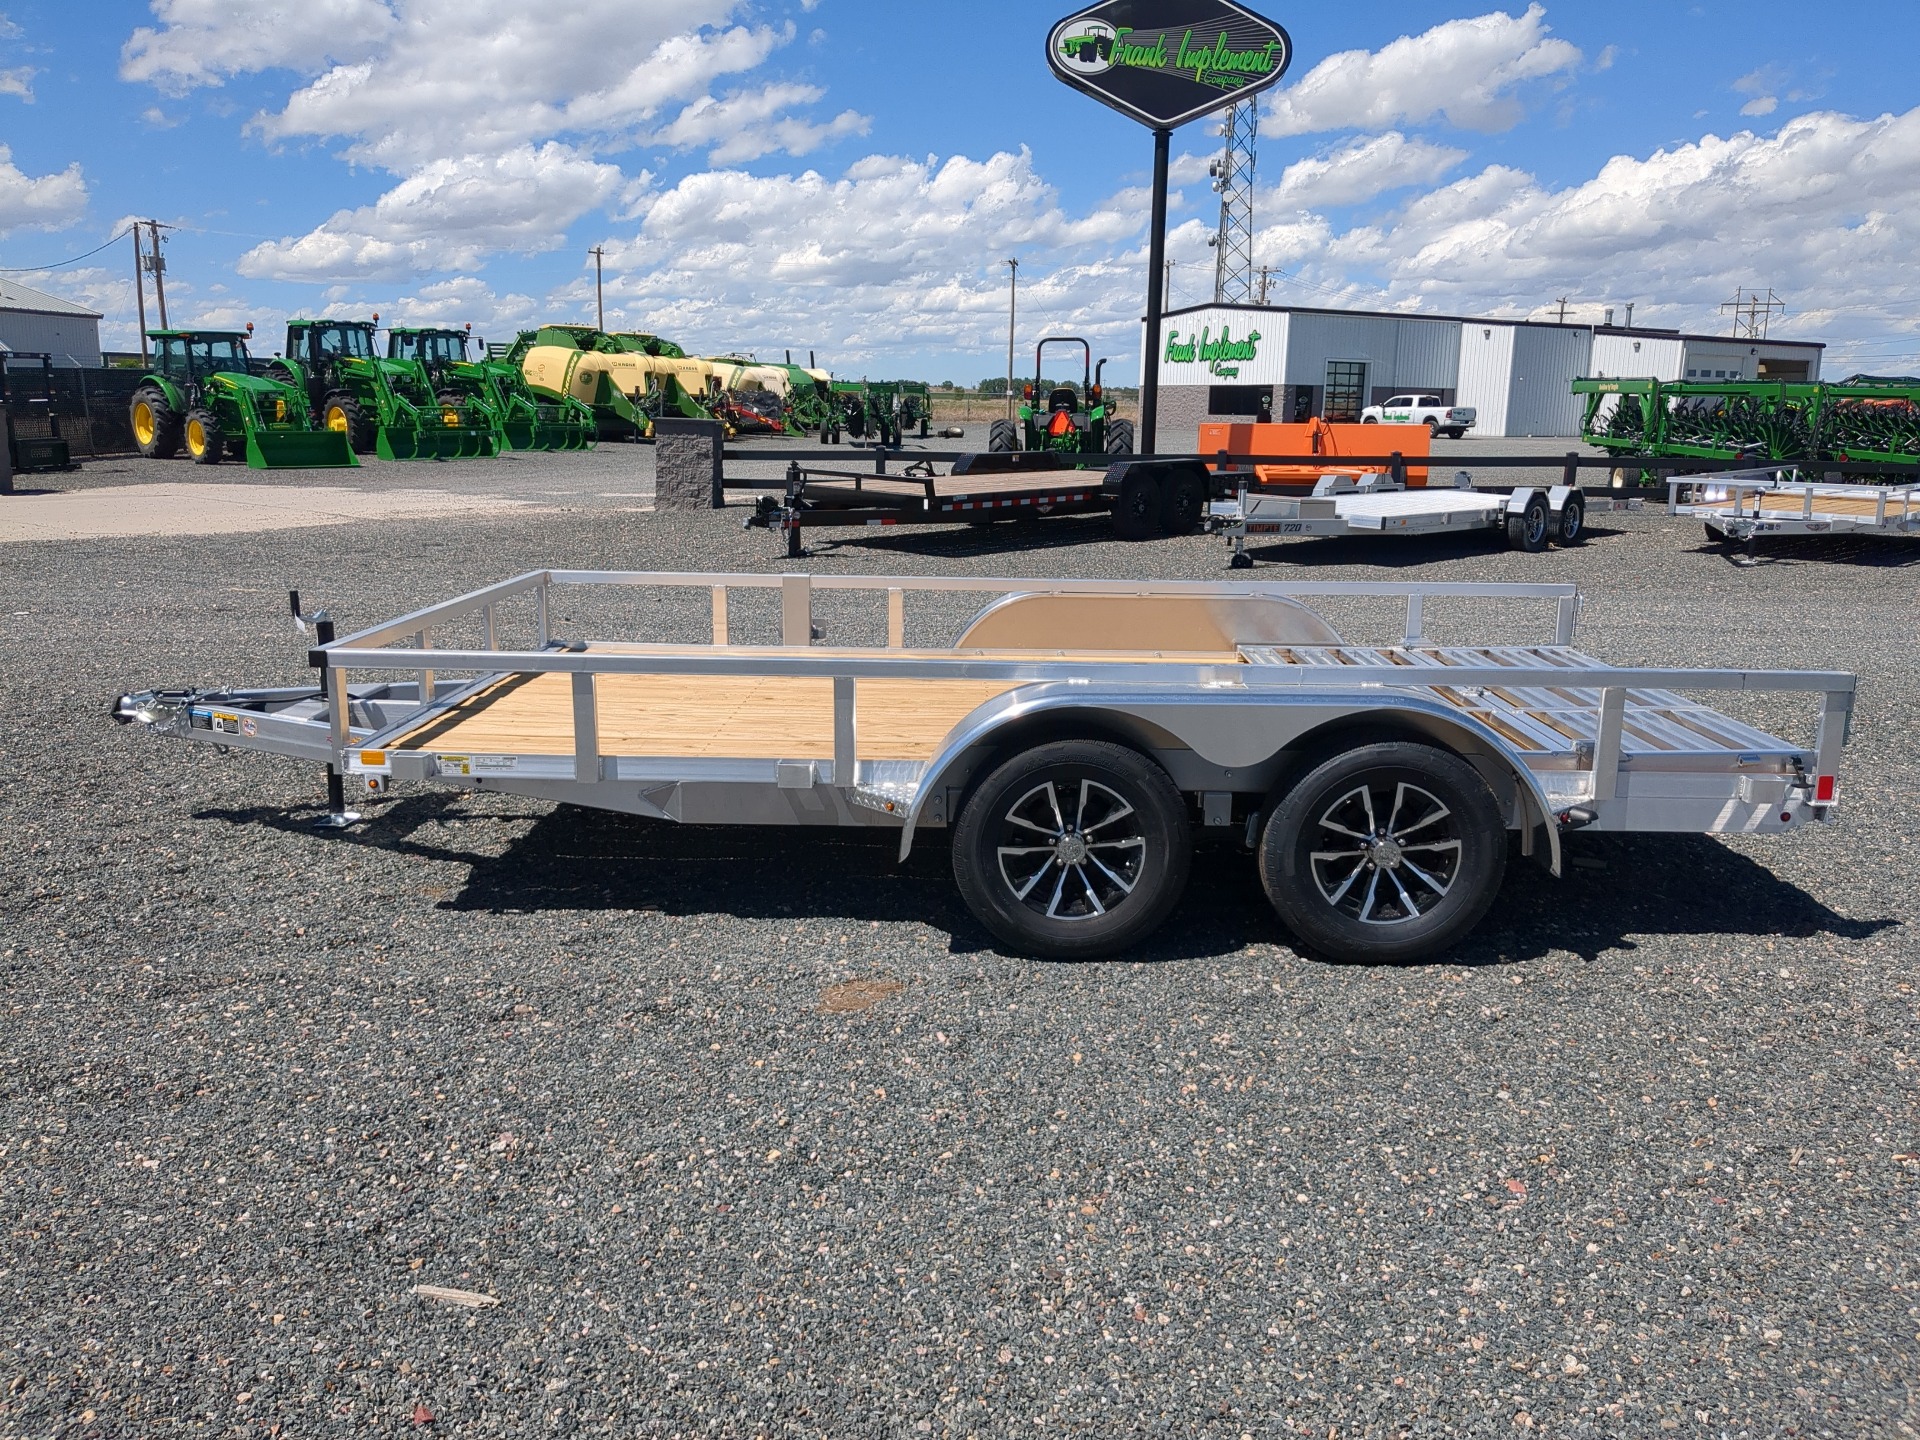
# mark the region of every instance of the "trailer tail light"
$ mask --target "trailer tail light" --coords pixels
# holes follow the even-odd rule
[[[1813,804],[1819,805],[1831,805],[1837,802],[1837,777],[1832,775],[1823,775],[1816,778]]]

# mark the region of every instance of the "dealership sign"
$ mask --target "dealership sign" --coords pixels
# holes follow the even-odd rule
[[[1234,379],[1240,376],[1239,366],[1257,361],[1261,333],[1251,331],[1244,340],[1233,340],[1230,327],[1224,327],[1216,338],[1208,327],[1203,327],[1199,334],[1183,341],[1177,329],[1169,333],[1164,358],[1167,364],[1204,364],[1212,375],[1222,379]]]
[[[1229,0],[1103,0],[1057,23],[1048,39],[1048,62],[1059,79],[1155,129],[1171,129],[1251,96],[1280,81],[1292,58],[1292,44],[1283,28]]]

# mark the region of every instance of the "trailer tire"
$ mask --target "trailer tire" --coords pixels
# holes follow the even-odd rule
[[[1546,497],[1537,493],[1529,498],[1523,511],[1517,514],[1509,512],[1506,517],[1507,544],[1509,548],[1528,553],[1538,553],[1547,549],[1551,532],[1551,513]]]
[[[320,409],[319,424],[322,429],[340,431],[348,436],[350,447],[356,454],[368,454],[374,450],[376,442],[375,428],[368,420],[357,398],[347,391],[333,391],[325,396]]]
[[[1437,954],[1458,942],[1480,922],[1498,894],[1506,869],[1507,837],[1498,806],[1479,773],[1453,753],[1421,743],[1391,741],[1371,744],[1326,758],[1292,785],[1272,809],[1261,840],[1258,865],[1263,886],[1280,919],[1309,947],[1336,960],[1377,964],[1402,963]]]
[[[1160,482],[1161,495],[1160,526],[1162,533],[1168,536],[1188,536],[1198,531],[1205,513],[1208,494],[1208,482],[1204,473],[1181,464],[1164,472]]]
[[[1142,541],[1155,538],[1160,532],[1162,517],[1161,487],[1157,471],[1153,467],[1135,466],[1125,472],[1112,506],[1112,520],[1115,537],[1123,541]]]
[[[182,440],[182,426],[180,418],[168,401],[165,392],[155,386],[144,386],[134,392],[129,409],[130,423],[139,453],[145,458],[171,458],[177,454]]]
[[[1106,741],[1052,742],[1015,756],[994,769],[965,802],[953,838],[955,881],[968,908],[983,925],[1012,950],[1037,958],[1092,959],[1130,948],[1159,927],[1185,891],[1191,860],[1191,835],[1185,802],[1162,767],[1129,748]]]
[[[189,459],[200,465],[217,465],[225,458],[227,445],[225,436],[215,415],[205,408],[195,407],[187,412],[183,429],[183,442]]]
[[[1012,453],[1019,449],[1018,429],[1014,421],[1002,418],[994,420],[990,426],[988,447],[989,453]]]
[[[1554,529],[1554,542],[1563,547],[1577,546],[1584,543],[1586,536],[1584,499],[1576,493],[1568,498],[1555,520]]]
[[[1113,420],[1107,428],[1105,449],[1108,454],[1114,456],[1129,456],[1136,453],[1136,431],[1133,422],[1125,420]]]

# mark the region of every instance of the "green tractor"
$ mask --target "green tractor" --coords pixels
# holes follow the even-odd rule
[[[417,367],[441,403],[477,407],[492,428],[499,448],[512,451],[567,451],[589,449],[597,439],[597,420],[591,407],[565,394],[549,397],[538,394],[529,386],[519,365],[503,360],[469,360],[467,348],[471,337],[467,331],[442,328],[393,328],[388,331],[387,361]]]
[[[129,415],[139,453],[149,458],[169,458],[183,451],[194,463],[210,465],[232,457],[255,469],[356,467],[358,463],[345,436],[315,424],[303,389],[271,374],[259,374],[248,353],[246,332],[162,330],[148,332],[154,348],[154,366],[131,397]]]
[[[487,416],[463,398],[448,403],[434,393],[432,382],[417,364],[379,359],[374,345],[375,321],[289,320],[284,357],[273,362],[283,377],[303,392],[325,428],[347,435],[356,454],[374,453],[384,460],[443,460],[497,456],[500,445]]]
[[[989,439],[989,453],[1101,454],[1126,457],[1135,453],[1135,431],[1132,422],[1114,417],[1107,405],[1102,379],[1105,360],[1094,366],[1089,342],[1082,338],[1050,337],[1042,339],[1036,348],[1035,379],[1043,375],[1042,358],[1047,345],[1079,346],[1083,351],[1085,366],[1082,386],[1078,394],[1071,385],[1051,386],[1041,404],[1033,383],[1027,385],[1017,421],[1003,418],[992,422]]]

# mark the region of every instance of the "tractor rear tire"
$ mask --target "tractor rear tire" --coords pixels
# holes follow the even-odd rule
[[[1153,466],[1136,466],[1125,473],[1112,508],[1112,520],[1115,537],[1123,541],[1142,541],[1156,538],[1160,532],[1162,517],[1161,485],[1159,473]]]
[[[216,417],[211,411],[196,407],[187,413],[183,429],[184,445],[189,459],[200,465],[217,465],[226,457],[227,441]]]
[[[1208,484],[1204,471],[1180,464],[1163,472],[1159,483],[1161,492],[1160,529],[1166,536],[1188,536],[1198,531],[1206,511]]]
[[[172,458],[179,450],[182,440],[182,426],[180,418],[169,403],[164,392],[155,386],[144,386],[134,392],[129,409],[130,423],[139,453],[145,458]]]
[[[1114,420],[1107,426],[1106,441],[1106,452],[1112,456],[1129,456],[1136,453],[1136,432],[1133,422],[1125,420]]]
[[[321,406],[320,421],[321,428],[345,433],[348,437],[351,449],[358,454],[368,454],[374,452],[377,438],[375,425],[369,421],[357,398],[347,391],[335,391],[326,395]]]
[[[1003,418],[994,420],[990,425],[988,449],[990,453],[1013,453],[1020,449],[1018,429],[1015,422]]]

